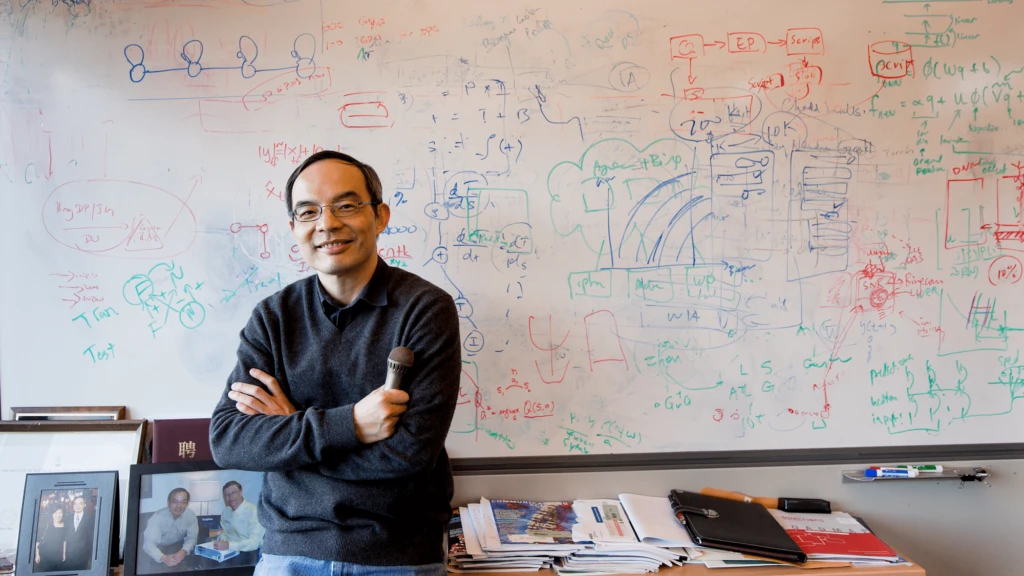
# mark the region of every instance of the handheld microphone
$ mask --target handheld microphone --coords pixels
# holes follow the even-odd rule
[[[414,352],[405,346],[400,346],[393,349],[389,355],[387,363],[388,367],[386,381],[384,387],[386,389],[399,389],[403,374],[412,367],[414,360]]]

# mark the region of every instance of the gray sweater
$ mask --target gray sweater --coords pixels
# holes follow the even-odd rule
[[[259,303],[240,335],[237,364],[227,381],[261,385],[247,371],[257,367],[277,378],[297,412],[287,417],[240,414],[225,392],[212,416],[210,439],[215,462],[223,468],[266,471],[259,503],[259,522],[267,529],[262,552],[378,566],[418,565],[443,561],[443,531],[449,518],[453,486],[451,470],[444,444],[457,402],[461,369],[459,321],[453,300],[447,293],[419,277],[378,260],[377,271],[361,295],[349,306],[333,312],[333,322],[320,298],[319,281],[315,275],[294,283]],[[402,379],[402,389],[410,393],[409,410],[401,416],[393,437],[365,446],[356,439],[352,406],[385,382],[387,357],[395,346],[406,346],[415,352],[415,365]]]

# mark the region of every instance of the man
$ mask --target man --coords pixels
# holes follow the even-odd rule
[[[174,488],[167,496],[167,507],[156,511],[149,519],[143,535],[143,551],[156,562],[169,567],[179,566],[192,551],[198,537],[198,520],[195,514],[189,507],[190,494],[185,488]]]
[[[214,548],[218,550],[229,550],[243,552],[257,550],[262,544],[265,529],[259,524],[257,516],[258,512],[256,506],[250,502],[244,500],[241,484],[233,480],[225,484],[222,491],[226,509],[221,513],[220,532],[217,540],[214,544]]]
[[[73,499],[71,521],[65,521],[67,543],[66,546],[64,570],[89,570],[91,566],[95,518],[94,514],[86,512],[86,502],[84,497],[78,496]]]
[[[387,265],[377,254],[376,238],[389,224],[390,208],[382,202],[382,184],[373,169],[350,156],[326,150],[311,156],[294,170],[285,188],[290,227],[306,262],[317,274],[296,282],[259,303],[241,334],[236,366],[211,421],[211,445],[215,461],[224,468],[266,471],[258,514],[266,533],[256,574],[332,574],[332,561],[346,573],[365,567],[387,567],[391,574],[445,575],[442,540],[454,486],[444,443],[456,406],[461,370],[459,322],[454,302],[447,293],[415,275]],[[397,346],[406,346],[415,353],[414,366],[403,375],[401,390],[384,390],[388,354]]]

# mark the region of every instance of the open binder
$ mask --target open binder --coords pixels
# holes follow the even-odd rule
[[[740,502],[684,491],[672,490],[669,498],[677,518],[684,522],[687,530],[694,542],[701,546],[757,555],[792,562],[807,562],[807,556],[768,511],[761,504]]]

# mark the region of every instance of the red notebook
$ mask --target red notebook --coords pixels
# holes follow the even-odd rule
[[[819,514],[786,512],[773,509],[769,511],[810,559],[821,560],[874,561],[895,562],[900,560],[898,554],[889,547],[856,519],[846,513]]]
[[[197,419],[176,419],[154,420],[153,425],[153,444],[152,459],[153,463],[196,461],[208,461],[213,459],[209,441],[210,418],[199,418]]]

